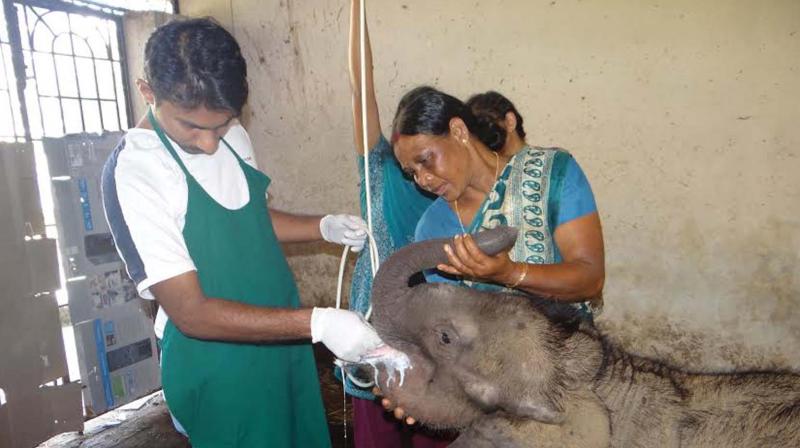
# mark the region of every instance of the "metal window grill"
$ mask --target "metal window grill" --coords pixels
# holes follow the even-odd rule
[[[73,6],[61,5],[63,9],[46,8],[46,3],[26,1],[18,4],[17,15],[24,61],[26,85],[25,94],[29,115],[31,137],[36,140],[44,136],[59,136],[69,133],[127,129],[129,116],[126,85],[126,68],[124,62],[121,16],[96,11],[76,13]]]
[[[133,2],[126,0],[2,0],[3,8],[0,12],[0,141],[36,141],[45,136],[55,137],[74,132],[100,132],[126,129],[129,125],[130,110],[127,83],[122,16],[128,10],[149,10],[177,12],[177,2],[168,0],[140,0]]]

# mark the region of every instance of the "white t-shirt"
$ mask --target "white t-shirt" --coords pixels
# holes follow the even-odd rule
[[[188,251],[182,234],[187,210],[188,188],[184,173],[164,146],[155,132],[147,129],[133,128],[128,131],[108,160],[103,172],[102,188],[106,216],[120,255],[125,262],[128,273],[136,284],[139,294],[146,299],[155,299],[149,289],[151,285],[196,269]],[[182,150],[174,141],[169,140],[189,172],[209,195],[225,208],[234,209],[244,206],[249,200],[249,192],[245,176],[236,158],[224,143],[220,142],[218,149],[214,154],[191,154]],[[224,138],[245,162],[256,168],[251,140],[245,130],[240,124],[234,124]],[[155,333],[161,339],[168,318],[163,308],[159,308],[155,323]]]

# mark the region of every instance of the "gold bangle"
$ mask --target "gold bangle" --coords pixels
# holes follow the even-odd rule
[[[528,263],[523,262],[523,269],[517,280],[512,284],[505,285],[509,288],[515,288],[526,278],[528,270]]]

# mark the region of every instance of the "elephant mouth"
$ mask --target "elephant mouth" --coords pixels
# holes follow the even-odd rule
[[[395,381],[399,381],[399,387],[403,385],[406,372],[411,368],[411,363],[409,358],[405,353],[386,344],[384,344],[366,354],[360,359],[360,364],[369,364],[376,372],[379,368],[383,370],[387,377],[386,383],[391,383]]]
[[[383,364],[377,365],[376,382],[382,394],[398,407],[402,408],[406,414],[429,426],[439,428],[462,428],[469,425],[472,421],[481,415],[481,411],[471,402],[457,382],[454,375],[445,368],[441,368],[423,353],[418,347],[408,345],[403,351],[410,361],[410,368],[406,371],[402,384]]]

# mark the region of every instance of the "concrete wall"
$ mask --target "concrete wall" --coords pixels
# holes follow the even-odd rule
[[[417,84],[433,84],[459,96],[497,88],[514,100],[525,117],[530,143],[567,147],[580,161],[593,185],[604,223],[607,252],[606,308],[599,323],[627,348],[696,368],[725,368],[775,365],[800,369],[800,182],[796,180],[800,167],[800,2],[793,0],[622,1],[540,0],[524,1],[376,0],[368,2],[381,116],[386,130],[400,94]],[[352,144],[346,54],[348,1],[234,0],[185,0],[180,3],[182,15],[214,14],[237,35],[249,63],[252,94],[248,122],[261,167],[273,177],[272,204],[295,212],[357,211],[357,179]],[[337,254],[308,255],[308,249],[292,249],[292,260],[308,303],[333,298]]]

